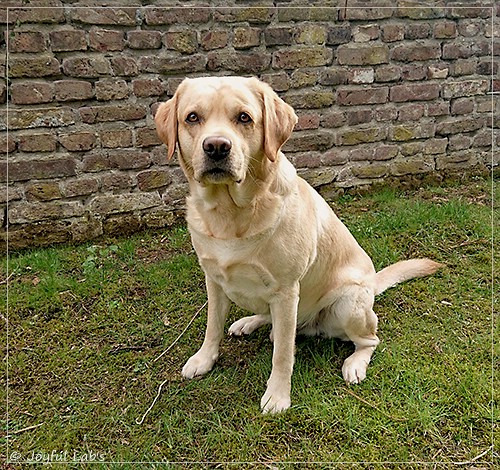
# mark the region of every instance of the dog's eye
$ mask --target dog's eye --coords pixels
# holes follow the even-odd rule
[[[238,121],[242,123],[248,123],[252,122],[252,120],[250,116],[247,113],[243,112],[238,115]]]
[[[197,114],[193,112],[190,112],[186,118],[186,122],[191,123],[195,123],[199,122],[199,118]]]

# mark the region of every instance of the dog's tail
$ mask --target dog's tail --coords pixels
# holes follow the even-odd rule
[[[376,273],[376,283],[375,296],[383,292],[387,289],[405,281],[419,277],[424,277],[435,273],[435,272],[444,265],[428,259],[412,259],[398,262],[387,267]]]

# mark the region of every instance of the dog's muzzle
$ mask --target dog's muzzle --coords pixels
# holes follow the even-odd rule
[[[231,140],[223,136],[209,136],[202,141],[202,146],[205,157],[204,168],[202,174],[203,180],[210,183],[223,183],[229,181],[234,181],[239,182],[235,174],[230,157],[231,154],[232,144]]]

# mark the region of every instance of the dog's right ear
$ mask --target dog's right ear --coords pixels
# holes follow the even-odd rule
[[[168,151],[167,155],[169,160],[171,159],[175,151],[177,140],[177,131],[178,127],[177,122],[177,93],[174,97],[166,102],[160,104],[154,117],[154,122],[155,120],[158,135],[163,142],[167,145]]]

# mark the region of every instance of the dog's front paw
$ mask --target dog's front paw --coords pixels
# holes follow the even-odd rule
[[[345,360],[342,369],[343,378],[347,384],[358,384],[366,378],[366,372],[368,364],[365,360],[360,358],[353,354]]]
[[[184,378],[191,379],[197,376],[204,375],[212,369],[216,359],[199,351],[188,360],[184,366],[182,370],[182,375]]]
[[[289,393],[285,393],[278,391],[270,391],[269,386],[261,400],[261,409],[264,414],[273,414],[277,413],[282,412],[289,408],[291,404],[291,401]]]

